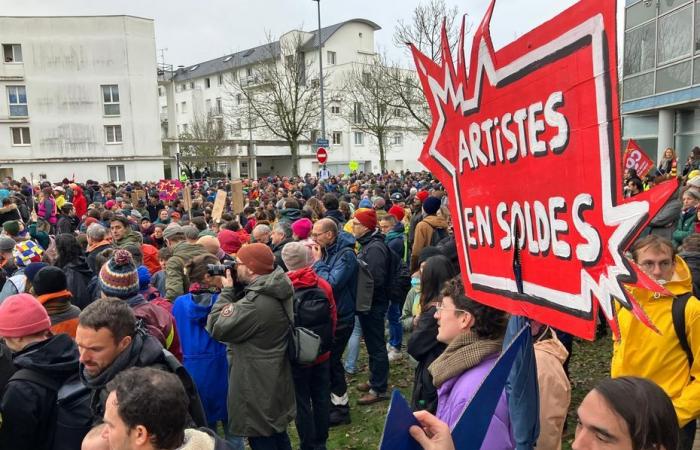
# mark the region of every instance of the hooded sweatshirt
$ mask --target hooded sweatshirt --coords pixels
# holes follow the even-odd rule
[[[660,386],[672,400],[681,428],[700,415],[700,359],[696,357],[691,368],[686,354],[681,347],[673,326],[671,310],[674,296],[657,296],[650,291],[639,288],[628,288],[629,293],[635,298],[650,320],[659,329],[658,334],[635,317],[632,312],[617,304],[617,315],[621,339],[614,342],[611,369],[611,377],[632,376],[648,378]],[[692,296],[688,301],[685,311],[686,333],[690,348],[694,355],[700,354],[700,301]],[[663,286],[676,297],[692,291],[692,283],[689,268],[680,256],[676,256],[674,277]]]
[[[87,200],[85,196],[81,187],[77,185],[73,189],[74,196],[73,197],[73,202],[72,202],[76,212],[76,216],[81,219],[87,212]]]
[[[55,393],[45,387],[29,381],[21,380],[13,380],[8,383],[4,390],[0,404],[3,422],[0,428],[0,448],[16,450],[48,450],[52,448],[48,433],[55,402]],[[79,354],[76,345],[70,337],[64,334],[59,334],[41,342],[34,343],[13,355],[13,362],[17,369],[29,369],[63,382],[78,372]]]
[[[540,403],[540,431],[536,448],[560,450],[564,425],[571,398],[571,385],[562,366],[568,357],[568,352],[562,343],[557,338],[553,331],[552,337],[548,339],[543,339],[534,343]]]
[[[447,230],[448,224],[444,217],[435,215],[430,215],[425,217],[416,225],[413,245],[411,251],[411,273],[418,269],[418,259],[422,249],[431,245],[432,236],[436,229],[442,229]]]

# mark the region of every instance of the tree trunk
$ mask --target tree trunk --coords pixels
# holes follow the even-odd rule
[[[292,175],[296,177],[299,176],[299,168],[298,141],[294,140],[289,143],[290,150],[292,161]]]
[[[383,173],[386,171],[386,160],[384,142],[384,134],[379,132],[377,137],[378,139],[379,152],[380,162],[380,172]]]

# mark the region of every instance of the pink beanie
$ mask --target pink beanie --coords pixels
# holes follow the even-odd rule
[[[306,218],[302,218],[295,221],[291,226],[293,234],[297,236],[299,240],[303,240],[307,239],[311,231],[313,224],[310,219]]]
[[[51,323],[47,312],[43,305],[35,298],[29,294],[24,293],[8,296],[0,306],[0,336],[5,337],[17,338],[34,335],[50,329]]]

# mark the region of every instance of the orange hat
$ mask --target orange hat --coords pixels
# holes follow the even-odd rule
[[[274,255],[270,248],[266,245],[261,243],[253,243],[240,248],[236,255],[237,259],[254,273],[260,275],[265,275],[271,273],[274,269]]]
[[[389,214],[393,216],[400,222],[402,221],[405,215],[405,210],[401,207],[397,205],[394,205],[389,209],[388,214]]]
[[[376,229],[377,223],[377,218],[375,209],[366,208],[362,208],[355,211],[354,218],[364,226],[369,229],[372,230]]]

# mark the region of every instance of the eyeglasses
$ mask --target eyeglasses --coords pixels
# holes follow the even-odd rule
[[[438,304],[437,303],[436,308],[439,313],[441,313],[444,311],[451,311],[464,313],[468,313],[468,311],[463,309],[453,308],[447,308],[442,305],[442,304]]]
[[[328,232],[330,231],[324,231],[322,232],[317,232],[319,233],[313,232],[309,235],[313,238],[315,238],[319,236]]]
[[[645,261],[639,264],[646,271],[651,271],[658,266],[662,270],[667,270],[673,266],[673,260],[667,259],[669,260],[658,261],[660,262],[649,261]]]

